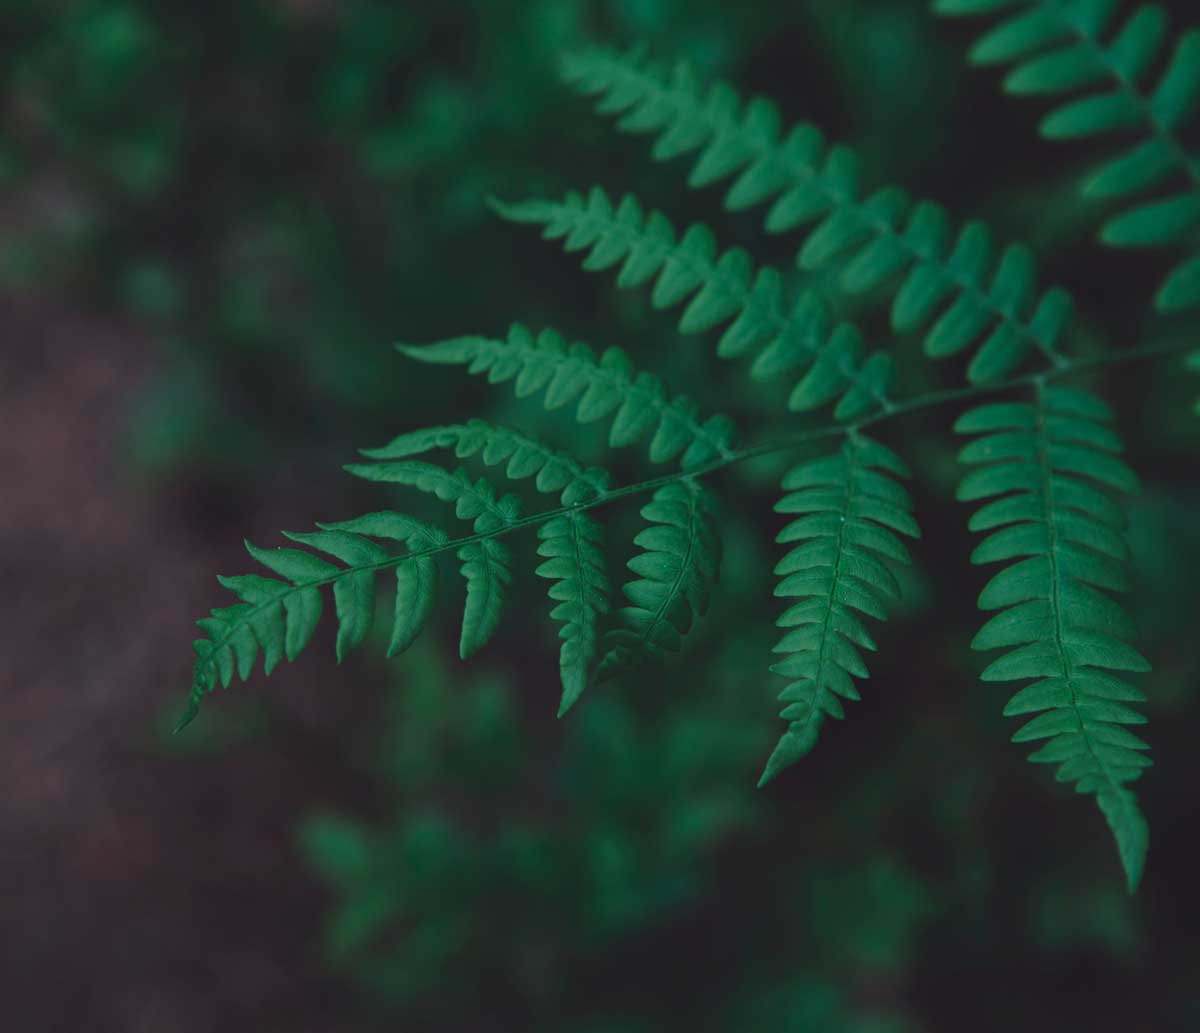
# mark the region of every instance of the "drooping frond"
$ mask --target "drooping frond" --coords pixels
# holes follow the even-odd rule
[[[1032,253],[1022,245],[1008,245],[996,258],[990,232],[981,222],[971,222],[956,234],[944,209],[931,201],[914,202],[898,187],[864,193],[856,155],[843,145],[829,145],[815,127],[802,123],[784,132],[777,107],[759,96],[743,104],[734,90],[721,82],[705,90],[685,63],[672,69],[646,61],[638,50],[623,55],[596,48],[569,56],[564,63],[565,78],[586,94],[599,95],[598,111],[618,117],[621,130],[657,135],[653,156],[662,161],[698,151],[688,183],[697,188],[736,176],[724,199],[727,208],[739,210],[770,202],[765,224],[770,232],[785,232],[818,220],[796,258],[802,269],[819,269],[836,260],[845,263],[840,282],[848,292],[878,290],[894,297],[891,322],[898,333],[929,327],[924,344],[928,356],[941,358],[958,354],[979,343],[967,371],[972,382],[991,382],[1009,375],[1037,347],[1057,361],[1057,344],[1071,312],[1070,297],[1058,287],[1038,295]]]
[[[1085,139],[1119,132],[1137,134],[1137,142],[1093,172],[1084,185],[1088,197],[1118,201],[1127,206],[1104,225],[1101,239],[1114,246],[1133,247],[1192,244],[1200,221],[1200,155],[1189,150],[1180,135],[1200,99],[1200,29],[1183,33],[1168,52],[1166,15],[1158,4],[1139,5],[1117,26],[1120,0],[936,0],[935,10],[948,15],[1006,13],[1006,19],[983,36],[970,52],[976,64],[1016,64],[1003,83],[1007,92],[1067,98],[1041,121],[1041,134],[1052,139]],[[1175,268],[1159,292],[1157,305],[1166,311],[1200,307],[1200,256],[1193,248],[1190,256]]]
[[[585,512],[576,511],[551,519],[539,529],[539,554],[544,560],[535,573],[554,580],[549,593],[554,603],[551,618],[562,623],[560,657],[563,695],[558,716],[564,714],[583,692],[597,656],[598,621],[608,610],[608,585],[600,525]],[[452,449],[460,459],[478,454],[486,465],[505,464],[505,476],[515,480],[533,477],[536,488],[543,493],[558,493],[563,506],[572,506],[604,496],[612,487],[608,471],[585,467],[573,458],[520,431],[473,419],[467,423],[423,429],[402,434],[381,448],[363,450],[364,455],[379,461],[400,460],[436,449]]]
[[[584,343],[567,343],[559,333],[545,329],[535,336],[523,326],[514,323],[505,339],[466,336],[424,346],[399,345],[401,352],[422,362],[466,365],[470,374],[486,373],[491,383],[513,380],[518,398],[545,391],[544,405],[552,411],[577,401],[576,418],[582,423],[611,418],[609,442],[614,448],[633,444],[652,434],[648,452],[652,462],[666,462],[678,458],[685,469],[697,468],[716,459],[732,457],[737,432],[729,418],[719,414],[703,420],[695,403],[683,396],[670,397],[660,380],[647,372],[637,372],[625,352],[611,346],[599,357]]]
[[[617,205],[597,186],[586,197],[571,191],[562,202],[538,201],[493,205],[504,217],[517,222],[543,225],[546,239],[563,239],[567,251],[590,250],[582,266],[595,272],[621,265],[616,279],[619,287],[637,287],[654,279],[651,302],[661,310],[686,303],[680,322],[680,332],[692,335],[728,323],[716,349],[721,358],[734,358],[756,353],[750,374],[759,380],[806,373],[789,396],[789,409],[806,412],[838,400],[835,417],[850,421],[887,406],[894,375],[893,357],[880,351],[865,355],[862,334],[849,322],[834,326],[827,304],[811,291],[802,292],[792,305],[786,301],[780,273],[771,267],[756,269],[747,252],[737,247],[720,253],[712,231],[703,224],[692,225],[680,238],[668,218],[656,210],[646,214],[637,200],[628,194]]]
[[[910,476],[903,461],[883,445],[858,433],[849,436],[839,453],[803,462],[784,475],[783,487],[787,493],[774,509],[797,517],[777,536],[778,543],[796,543],[774,570],[782,579],[775,589],[775,596],[797,600],[775,622],[789,630],[774,651],[785,656],[770,669],[790,681],[778,698],[787,705],[781,715],[789,725],[768,761],[759,785],[763,785],[813,749],[825,716],[844,717],[843,700],[861,699],[853,679],[869,676],[860,649],[875,650],[875,644],[859,613],[886,621],[889,603],[899,598],[900,586],[889,564],[912,562],[900,536],[919,537],[909,494],[896,478]]]
[[[681,650],[683,639],[696,620],[707,611],[711,590],[718,580],[721,556],[721,544],[711,500],[703,486],[692,478],[661,486],[640,512],[648,524],[633,540],[642,551],[626,564],[637,577],[621,586],[629,604],[615,613],[618,624],[605,638],[605,653],[598,671],[598,678],[610,677],[648,658]]]
[[[1200,374],[1200,352],[1195,352],[1189,356],[1188,361],[1189,368]],[[1195,412],[1200,416],[1200,399],[1198,399],[1195,408]]]
[[[1123,510],[1106,491],[1135,492],[1137,477],[1118,456],[1120,447],[1107,406],[1091,393],[1037,384],[1033,403],[987,404],[969,411],[956,425],[959,432],[984,435],[964,447],[962,461],[977,466],[962,481],[958,494],[963,501],[991,500],[971,517],[970,528],[989,535],[972,554],[972,562],[1010,564],[987,583],[979,598],[980,609],[1000,611],[986,623],[974,641],[973,648],[1010,650],[983,671],[984,681],[1038,679],[1017,693],[1005,708],[1006,716],[1041,713],[1015,732],[1014,741],[1050,740],[1029,759],[1059,764],[1058,780],[1075,783],[1079,793],[1094,793],[1114,835],[1131,890],[1140,880],[1148,841],[1147,827],[1129,786],[1150,762],[1143,752],[1148,746],[1124,727],[1146,720],[1127,704],[1145,699],[1142,693],[1113,673],[1147,671],[1149,663],[1126,642],[1133,635],[1130,619],[1106,592],[1127,589]]]
[[[287,535],[295,541],[340,560],[344,567],[305,551],[290,548],[260,549],[247,541],[249,554],[279,578],[248,575],[218,578],[241,602],[211,611],[211,616],[196,623],[208,636],[193,643],[197,655],[188,707],[180,726],[193,719],[204,696],[220,685],[228,687],[235,674],[247,681],[261,652],[264,673],[269,675],[283,657],[293,661],[308,645],[323,612],[322,589],[332,586],[338,624],[337,651],[339,660],[363,640],[373,623],[376,603],[375,575],[386,568],[396,568],[397,594],[389,656],[405,649],[421,631],[432,605],[435,575],[432,557],[424,554],[445,545],[447,538],[439,529],[401,514],[385,512],[338,524],[319,525],[320,532]],[[405,542],[412,558],[396,557],[368,538],[373,537]]]
[[[484,479],[473,481],[464,470],[448,471],[434,464],[410,460],[397,460],[368,464],[350,464],[345,469],[354,475],[370,481],[409,485],[455,505],[456,514],[460,519],[473,521],[474,533],[487,534],[512,525],[520,516],[519,500],[511,494],[498,499],[492,486]],[[511,582],[511,559],[507,545],[495,538],[485,538],[462,546],[457,553],[468,589],[460,641],[461,659],[468,659],[487,644],[499,624],[506,586]]]

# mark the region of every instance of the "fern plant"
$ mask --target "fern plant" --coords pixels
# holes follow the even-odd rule
[[[903,458],[866,431],[913,412],[970,402],[956,429],[976,436],[962,451],[961,500],[982,503],[969,528],[986,534],[972,561],[1004,564],[978,597],[989,615],[973,645],[1007,651],[982,671],[985,681],[1026,681],[1004,713],[1034,716],[1013,735],[1016,742],[1047,740],[1030,759],[1058,764],[1058,778],[1095,797],[1112,831],[1130,889],[1140,882],[1148,831],[1130,786],[1149,764],[1145,742],[1128,729],[1145,719],[1129,705],[1145,698],[1126,678],[1150,666],[1131,644],[1132,622],[1110,594],[1126,589],[1129,554],[1118,495],[1138,488],[1108,407],[1098,396],[1060,382],[1087,369],[1184,350],[1174,343],[1080,355],[1074,351],[1073,304],[1067,290],[1038,285],[1032,253],[1020,243],[996,247],[992,232],[978,220],[957,227],[945,209],[891,186],[867,190],[853,152],[805,123],[785,129],[775,104],[760,97],[744,101],[724,83],[704,87],[686,65],[664,66],[635,51],[588,50],[565,58],[564,77],[628,132],[650,135],[658,161],[691,155],[690,187],[727,182],[723,203],[731,211],[764,206],[768,233],[802,232],[795,262],[802,272],[830,268],[833,288],[863,296],[861,310],[885,301],[897,336],[923,331],[925,356],[935,360],[964,356],[966,385],[919,394],[906,387],[893,350],[877,345],[792,272],[758,265],[703,224],[678,232],[665,215],[597,187],[562,198],[493,203],[504,218],[538,227],[595,271],[615,270],[618,288],[647,288],[656,308],[681,310],[678,329],[689,336],[719,329],[718,357],[748,360],[752,380],[786,381],[791,414],[832,410],[827,421],[791,422],[787,433],[745,446],[729,416],[704,412],[614,346],[599,352],[552,330],[513,325],[503,336],[467,336],[399,350],[417,362],[458,366],[585,423],[605,422],[611,449],[639,446],[659,471],[628,485],[529,434],[479,419],[405,432],[346,469],[366,481],[404,486],[453,504],[460,525],[454,532],[388,510],[286,536],[304,548],[247,549],[271,574],[220,578],[239,600],[203,619],[185,725],[211,691],[304,651],[332,594],[339,658],[365,640],[376,614],[379,574],[396,580],[388,654],[399,654],[418,637],[431,615],[440,554],[455,553],[466,586],[459,650],[464,660],[483,649],[498,629],[513,573],[509,536],[538,528],[538,575],[546,579],[559,638],[560,717],[594,684],[681,649],[720,580],[721,520],[706,478],[720,470],[769,453],[799,453],[781,484],[777,597],[786,601],[773,671],[787,682],[778,693],[785,727],[760,779],[764,784],[815,748],[825,717],[841,718],[869,672],[863,654],[877,648],[867,620],[885,620],[901,589],[896,573],[920,535]],[[1016,58],[1066,38],[1064,25],[1098,36],[1111,3],[1046,1],[1018,15],[981,53]],[[1150,52],[1145,15],[1102,57],[1079,47],[1022,65],[1016,84],[1091,85],[1130,48]],[[621,606],[614,607],[600,509],[632,496],[645,498]],[[1181,121],[1200,83],[1187,36],[1151,105],[1156,144]],[[1053,128],[1097,129],[1128,121],[1132,84],[1115,100],[1069,109],[1050,120]],[[1117,217],[1116,243],[1131,240],[1130,226],[1177,223],[1153,207]],[[529,514],[495,483],[501,478],[556,497]],[[1031,4],[1003,0],[945,0],[940,11],[982,13]],[[1193,272],[1175,271],[1160,301],[1178,308]],[[428,457],[439,453],[480,463],[487,477]],[[1127,162],[1105,181],[1146,186]],[[1140,236],[1165,244],[1179,237],[1161,231]]]

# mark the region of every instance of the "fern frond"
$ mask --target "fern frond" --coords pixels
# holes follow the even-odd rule
[[[811,291],[803,292],[793,305],[786,303],[780,273],[769,266],[756,270],[747,252],[737,247],[719,253],[713,232],[703,224],[692,225],[680,238],[666,216],[656,210],[646,214],[636,199],[628,194],[616,204],[597,186],[586,197],[572,191],[560,202],[534,200],[515,204],[493,203],[497,211],[511,221],[543,225],[545,239],[563,239],[567,251],[589,250],[582,267],[598,272],[619,265],[618,287],[637,287],[654,279],[651,301],[660,310],[687,303],[678,326],[683,334],[694,334],[728,323],[716,349],[720,358],[735,358],[757,351],[750,373],[759,381],[807,371],[788,399],[792,411],[809,411],[839,399],[834,417],[850,421],[889,405],[888,396],[895,375],[892,357],[879,351],[865,356],[861,333],[848,322],[834,327],[828,306]]]
[[[550,617],[562,623],[560,657],[563,694],[558,716],[565,714],[583,692],[597,653],[597,626],[600,616],[608,612],[608,586],[600,525],[585,512],[580,511],[553,518],[541,527],[539,553],[545,561],[535,570],[538,575],[556,580],[550,589],[550,598],[556,603]],[[572,506],[601,497],[611,489],[610,475],[600,468],[586,468],[579,461],[522,432],[473,419],[467,423],[422,429],[402,434],[381,448],[363,450],[363,454],[378,461],[401,459],[438,449],[453,449],[458,458],[478,455],[487,465],[505,464],[505,475],[511,479],[534,477],[538,491],[559,494],[563,506]]]
[[[261,652],[264,673],[269,675],[283,658],[294,660],[308,645],[323,613],[322,588],[332,586],[338,623],[337,650],[338,660],[363,640],[373,623],[376,603],[375,576],[382,569],[395,566],[397,577],[396,607],[389,656],[406,649],[422,629],[432,606],[435,576],[432,558],[423,554],[399,559],[372,541],[369,536],[404,542],[416,554],[443,546],[448,539],[439,529],[401,514],[383,512],[336,524],[320,525],[320,532],[287,535],[290,539],[340,560],[345,566],[294,548],[262,549],[246,542],[248,553],[279,578],[249,574],[217,579],[240,599],[238,604],[211,611],[211,615],[196,623],[207,636],[193,643],[197,656],[188,706],[179,728],[196,716],[202,698],[218,686],[228,687],[235,675],[247,681]]]
[[[1067,98],[1041,121],[1040,133],[1050,139],[1085,139],[1118,132],[1137,133],[1138,142],[1090,174],[1084,186],[1085,196],[1122,202],[1128,206],[1105,223],[1100,238],[1114,247],[1140,247],[1192,243],[1200,220],[1200,155],[1188,151],[1179,134],[1200,100],[1200,29],[1183,33],[1167,55],[1166,16],[1159,5],[1138,5],[1117,27],[1118,0],[936,0],[935,11],[949,15],[1006,12],[1006,19],[977,41],[969,56],[975,64],[1015,64],[1003,83],[1007,92]],[[1194,252],[1174,269],[1160,290],[1157,303],[1164,311],[1200,307],[1200,255]],[[1147,200],[1145,194],[1161,189],[1174,192]]]
[[[455,505],[456,516],[472,522],[476,534],[486,534],[514,524],[521,514],[519,500],[512,494],[497,498],[494,489],[484,478],[474,482],[464,470],[448,471],[438,465],[412,460],[397,460],[367,464],[350,464],[345,467],[347,472],[369,481],[409,485]],[[467,596],[460,641],[460,657],[465,660],[477,653],[490,640],[498,625],[503,605],[505,588],[511,582],[511,559],[507,545],[494,538],[486,538],[463,546],[457,554],[462,563],[460,570],[466,582]]]
[[[789,724],[767,763],[760,787],[812,750],[825,717],[843,718],[842,699],[860,700],[854,679],[869,676],[860,649],[875,650],[876,646],[859,613],[886,621],[889,603],[899,598],[900,587],[890,565],[912,562],[900,536],[920,537],[909,494],[897,478],[911,476],[902,460],[884,445],[854,432],[836,454],[803,462],[784,475],[783,486],[787,493],[774,509],[798,516],[776,537],[779,543],[796,543],[774,570],[782,579],[775,589],[776,597],[798,599],[776,620],[778,626],[790,629],[774,650],[786,656],[770,670],[790,680],[778,698],[787,705],[781,715]]]
[[[608,678],[647,659],[680,650],[685,635],[708,608],[711,591],[718,579],[721,557],[721,543],[711,501],[705,488],[692,478],[661,486],[640,512],[648,524],[633,540],[642,551],[626,564],[637,577],[621,586],[629,604],[615,613],[619,625],[605,637],[605,653],[598,670],[597,679]]]
[[[955,235],[944,208],[930,201],[915,202],[897,187],[864,194],[856,156],[842,144],[829,145],[815,127],[802,123],[784,133],[778,109],[768,99],[756,97],[743,104],[734,90],[721,82],[705,90],[685,63],[672,69],[644,60],[639,51],[619,54],[604,50],[591,50],[569,56],[563,65],[566,79],[586,94],[599,95],[598,111],[619,117],[619,129],[658,136],[652,154],[661,161],[698,151],[688,182],[698,188],[736,176],[725,197],[725,206],[735,211],[770,202],[765,224],[769,232],[785,232],[820,219],[796,257],[801,268],[813,270],[844,261],[840,284],[849,292],[879,290],[894,298],[890,316],[897,333],[928,327],[924,351],[936,359],[956,355],[978,344],[967,371],[972,383],[995,382],[1015,371],[1036,347],[1058,362],[1057,344],[1071,312],[1070,296],[1058,287],[1038,294],[1032,253],[1021,244],[1008,245],[996,258],[989,229],[973,221]]]
[[[1014,733],[1014,742],[1050,740],[1029,759],[1059,764],[1058,781],[1074,782],[1079,793],[1094,793],[1114,835],[1131,891],[1141,879],[1148,839],[1146,824],[1128,787],[1148,765],[1147,744],[1124,727],[1146,720],[1126,704],[1145,699],[1141,692],[1110,672],[1146,672],[1150,664],[1126,642],[1132,635],[1131,620],[1106,592],[1126,590],[1124,516],[1108,491],[1134,492],[1138,479],[1117,454],[1121,449],[1107,405],[1088,392],[1037,384],[1033,403],[986,404],[967,412],[956,425],[958,432],[984,435],[963,448],[961,460],[976,467],[962,481],[957,496],[964,501],[991,500],[971,517],[970,529],[990,533],[972,554],[972,563],[1011,563],[989,581],[978,599],[981,610],[998,610],[972,642],[975,649],[1010,649],[982,672],[984,681],[1039,679],[1016,694],[1004,710],[1008,716],[1043,712]]]
[[[582,423],[611,418],[609,442],[614,448],[633,444],[650,435],[649,455],[652,462],[666,462],[678,458],[685,469],[697,468],[716,459],[731,458],[737,434],[730,418],[719,414],[703,420],[695,403],[683,396],[669,397],[661,381],[649,373],[636,371],[625,352],[611,346],[598,358],[585,343],[568,343],[555,331],[543,330],[535,337],[527,328],[515,323],[504,340],[467,336],[422,346],[400,345],[399,350],[411,358],[430,363],[467,365],[469,373],[486,373],[491,384],[513,380],[518,398],[544,391],[545,408],[553,410],[578,401],[575,416]]]
[[[514,481],[534,476],[537,490],[544,493],[559,493],[562,503],[569,506],[602,496],[611,489],[611,477],[607,471],[596,467],[588,468],[570,456],[521,431],[495,425],[480,419],[471,419],[467,423],[424,428],[399,435],[385,446],[361,450],[364,456],[377,460],[402,459],[439,449],[451,449],[459,459],[478,455],[489,467],[505,463],[504,475]]]

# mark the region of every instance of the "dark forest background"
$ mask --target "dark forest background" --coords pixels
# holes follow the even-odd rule
[[[728,472],[724,590],[682,662],[594,690],[561,722],[544,586],[525,576],[497,641],[471,666],[457,663],[451,571],[434,632],[398,661],[366,648],[337,668],[328,631],[299,663],[215,697],[183,736],[169,736],[189,683],[191,621],[224,600],[213,575],[250,569],[240,543],[381,507],[389,499],[338,472],[355,451],[409,428],[483,414],[535,428],[594,460],[604,441],[453,372],[404,364],[390,343],[501,331],[514,319],[627,350],[678,388],[769,427],[781,425],[700,340],[679,338],[670,317],[488,212],[487,195],[516,199],[599,183],[665,209],[677,223],[704,218],[764,259],[787,263],[796,240],[763,238],[756,215],[722,215],[717,191],[682,192],[682,165],[652,166],[642,141],[618,136],[557,79],[556,55],[581,41],[635,42],[777,99],[789,119],[811,119],[861,150],[871,184],[896,182],[1038,248],[1044,277],[1077,293],[1090,335],[1113,346],[1196,333],[1196,322],[1154,320],[1149,303],[1167,259],[1103,250],[1093,239],[1103,211],[1076,191],[1095,151],[1038,142],[1039,103],[1004,98],[997,73],[968,69],[963,55],[978,26],[934,19],[921,0],[520,0],[396,3],[364,0],[0,0],[0,879],[0,987],[6,1026],[27,1033],[333,1033],[381,1029],[622,1033],[676,1030],[752,1033],[937,1033],[1063,1030],[1152,1033],[1200,1029],[1200,898],[1195,847],[1200,585],[1200,426],[1176,364],[1131,368],[1095,380],[1116,407],[1146,489],[1131,509],[1141,646],[1157,668],[1146,680],[1156,765],[1141,786],[1153,838],[1145,886],[1130,899],[1101,816],[1027,763],[969,645],[983,573],[971,568],[947,411],[895,423],[884,434],[919,466],[920,563],[858,703],[809,758],[764,792],[752,788],[780,726],[774,701],[771,501],[777,466]],[[637,519],[634,505],[612,515],[612,542],[627,541]],[[1183,0],[1170,6],[1177,29],[1195,15]]]

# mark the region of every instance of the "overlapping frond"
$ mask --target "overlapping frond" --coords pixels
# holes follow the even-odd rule
[[[648,658],[681,650],[683,638],[697,619],[707,611],[712,588],[718,580],[721,556],[721,543],[711,500],[703,486],[691,478],[661,486],[640,512],[647,523],[633,541],[642,551],[626,564],[637,577],[621,586],[629,604],[615,612],[618,625],[605,636],[605,652],[598,671],[598,678],[607,678]]]
[[[835,418],[850,421],[887,407],[894,376],[894,359],[884,351],[867,354],[860,331],[849,322],[834,326],[828,306],[812,291],[803,291],[792,304],[786,300],[780,271],[769,267],[756,268],[748,254],[739,247],[721,251],[710,228],[702,224],[693,225],[680,237],[667,217],[657,210],[646,213],[634,197],[627,195],[615,204],[601,188],[595,187],[585,196],[572,191],[560,202],[538,200],[494,205],[503,216],[516,222],[540,224],[547,239],[563,239],[566,251],[588,251],[583,267],[598,272],[618,266],[617,285],[632,288],[654,281],[650,300],[660,310],[686,304],[679,323],[681,332],[693,335],[727,323],[716,350],[722,359],[755,355],[750,374],[760,380],[805,373],[792,391],[787,405],[794,411],[810,411],[837,400]]]
[[[1083,139],[1121,132],[1136,135],[1138,141],[1091,173],[1083,186],[1086,196],[1120,202],[1124,208],[1104,224],[1102,240],[1120,248],[1187,244],[1191,254],[1171,272],[1158,295],[1158,306],[1166,311],[1200,307],[1200,255],[1193,244],[1200,221],[1200,156],[1187,146],[1180,135],[1200,99],[1200,30],[1187,31],[1169,45],[1166,14],[1156,3],[1137,6],[1118,24],[1121,0],[935,0],[935,11],[951,15],[1006,13],[1006,18],[978,41],[969,56],[977,64],[1015,64],[1003,83],[1007,92],[1066,98],[1041,121],[1041,133],[1051,139]]]
[[[558,715],[564,714],[582,694],[597,657],[598,621],[608,610],[608,584],[600,525],[584,511],[576,511],[551,519],[540,528],[539,555],[544,559],[535,572],[554,581],[548,593],[555,604],[550,616],[561,624],[560,670],[564,692]],[[503,464],[506,477],[516,480],[532,477],[538,491],[558,494],[563,506],[573,506],[604,496],[611,488],[611,477],[604,469],[585,467],[574,458],[522,432],[474,418],[466,423],[421,429],[402,434],[383,447],[363,450],[365,456],[385,463],[440,449],[452,449],[459,458],[478,455],[486,465]],[[371,467],[361,466],[354,468],[361,475]]]
[[[634,444],[650,435],[649,456],[654,463],[678,459],[686,470],[732,456],[737,434],[729,417],[718,415],[703,419],[695,403],[683,396],[670,397],[661,380],[646,372],[637,372],[626,354],[617,347],[607,348],[599,358],[585,343],[568,343],[560,334],[548,328],[535,335],[523,326],[514,323],[505,339],[466,336],[426,345],[399,345],[401,352],[422,362],[466,365],[470,374],[486,373],[491,384],[512,380],[518,398],[544,392],[544,405],[552,410],[577,402],[575,416],[582,423],[611,418],[609,442],[614,448]]]
[[[618,128],[657,136],[652,155],[661,161],[698,151],[688,183],[695,188],[736,177],[725,196],[726,207],[737,210],[770,203],[765,223],[770,232],[784,232],[817,221],[797,256],[800,267],[815,270],[836,261],[844,263],[840,283],[849,292],[873,291],[892,298],[892,324],[899,333],[927,327],[925,350],[930,357],[945,358],[975,348],[967,373],[973,383],[993,382],[1015,371],[1035,348],[1054,358],[1071,310],[1070,297],[1058,287],[1039,294],[1031,251],[1019,244],[1004,247],[997,257],[989,229],[973,221],[956,234],[944,209],[931,201],[915,202],[896,187],[865,193],[855,155],[842,144],[829,145],[815,127],[802,123],[784,132],[777,106],[758,96],[745,103],[723,82],[705,89],[685,63],[671,68],[645,60],[639,50],[623,54],[596,48],[569,56],[564,63],[565,78],[583,92],[599,96],[598,111],[619,117]]]
[[[971,530],[989,533],[972,555],[972,562],[1009,564],[989,581],[978,599],[981,610],[999,612],[986,623],[972,644],[976,649],[1009,649],[982,672],[984,681],[1036,680],[1015,695],[1004,710],[1007,715],[1039,714],[1015,732],[1014,741],[1050,740],[1029,759],[1059,764],[1057,778],[1095,795],[1114,835],[1131,890],[1141,878],[1148,838],[1147,827],[1128,785],[1148,766],[1147,744],[1126,728],[1146,719],[1127,704],[1145,699],[1122,675],[1150,669],[1145,659],[1131,647],[1132,621],[1107,593],[1127,589],[1124,513],[1109,492],[1135,492],[1138,478],[1118,456],[1121,447],[1107,405],[1089,392],[1038,385],[1032,403],[985,404],[970,411],[956,424],[959,432],[982,435],[964,448],[961,460],[976,467],[962,480],[958,494],[963,501],[990,500],[970,518]]]
[[[777,536],[778,543],[796,543],[774,569],[781,578],[774,595],[797,600],[777,619],[777,626],[790,629],[774,649],[784,657],[770,669],[790,681],[778,697],[786,706],[781,715],[789,725],[768,761],[760,786],[811,751],[826,716],[844,717],[842,699],[860,700],[854,679],[869,676],[860,650],[877,648],[860,614],[886,621],[889,603],[898,599],[901,589],[890,565],[911,563],[907,549],[899,536],[919,537],[909,494],[897,478],[910,476],[904,462],[889,449],[860,433],[850,434],[838,454],[805,461],[786,473],[782,485],[787,492],[774,509],[797,517]]]

